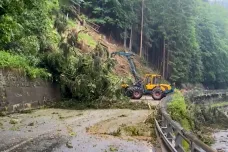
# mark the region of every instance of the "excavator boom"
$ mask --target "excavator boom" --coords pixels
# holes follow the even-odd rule
[[[115,52],[111,53],[111,57],[115,57],[113,56],[117,55],[126,57],[128,61],[130,66],[131,72],[135,79],[135,82],[137,82],[141,80],[141,79],[138,75],[136,71],[136,69],[135,65],[133,61],[133,58],[131,57],[136,56],[134,54],[129,52],[119,51],[120,52]]]

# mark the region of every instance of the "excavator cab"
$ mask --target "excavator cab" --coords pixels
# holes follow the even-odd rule
[[[160,75],[146,74],[145,77],[145,82],[144,83],[146,91],[147,90],[151,90],[155,87],[159,85],[161,81],[161,76]]]

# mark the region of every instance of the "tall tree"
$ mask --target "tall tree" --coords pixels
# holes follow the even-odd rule
[[[142,57],[143,49],[143,32],[144,18],[144,0],[142,0],[142,6],[141,11],[142,9],[141,18],[141,32],[140,45],[140,57]]]

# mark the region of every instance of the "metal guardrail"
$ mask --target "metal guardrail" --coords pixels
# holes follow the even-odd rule
[[[173,96],[169,95],[161,101],[160,109],[161,115],[161,120],[159,120],[155,119],[155,123],[157,131],[158,131],[159,135],[162,139],[169,150],[173,152],[184,152],[188,151],[195,152],[217,152],[209,146],[205,144],[196,137],[190,132],[183,129],[179,123],[171,119],[170,115],[166,112],[166,106],[169,101],[171,101],[172,97]]]

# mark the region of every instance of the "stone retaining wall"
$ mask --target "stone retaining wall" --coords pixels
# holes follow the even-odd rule
[[[15,112],[19,110],[23,110],[29,108],[38,108],[46,103],[60,100],[60,92],[58,87],[50,82],[38,79],[34,80],[31,80],[24,75],[23,74],[19,74],[19,72],[15,72],[7,70],[4,70],[0,69],[0,112]]]
[[[188,96],[187,94],[188,97],[191,101],[192,103],[197,104],[211,104],[215,103],[220,102],[228,101],[228,90],[215,90],[211,91],[203,91],[202,93],[198,93],[194,91],[190,93],[186,93],[191,95]]]

